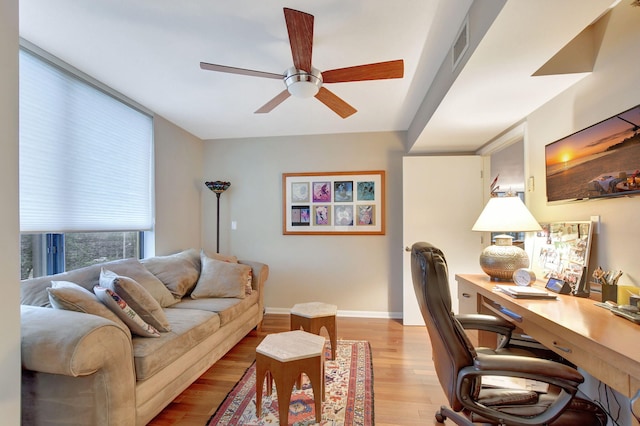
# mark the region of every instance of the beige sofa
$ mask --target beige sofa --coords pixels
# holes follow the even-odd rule
[[[252,261],[241,261],[191,249],[177,254],[141,260],[131,259],[104,263],[57,275],[26,280],[21,283],[22,371],[22,424],[142,425],[147,423],[202,374],[253,329],[260,326],[263,316],[263,287],[268,275],[268,265]],[[92,294],[87,296],[70,281],[91,292],[107,276],[105,271],[110,271],[121,278],[120,283],[134,281],[162,307],[155,314],[167,320],[170,331],[160,332],[158,337],[140,337],[101,311],[100,300]],[[223,277],[233,283],[234,271],[247,269],[250,265],[251,273],[242,294],[231,297],[219,297],[219,288],[209,291],[207,286]]]

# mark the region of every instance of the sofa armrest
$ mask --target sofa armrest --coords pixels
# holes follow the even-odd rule
[[[23,423],[38,424],[49,422],[84,424],[135,424],[136,407],[135,402],[136,379],[131,340],[123,330],[110,320],[91,314],[41,307],[21,305],[22,404]]]
[[[260,331],[262,326],[262,319],[265,311],[264,302],[264,286],[269,274],[269,269],[268,265],[257,261],[239,260],[239,263],[247,265],[252,268],[252,288],[258,291],[258,300],[260,320],[257,326],[257,330]]]
[[[262,294],[263,286],[267,279],[269,274],[269,267],[265,264],[257,261],[239,260],[239,263],[247,265],[252,268],[252,288],[261,292]]]
[[[22,367],[29,370],[72,376],[80,376],[92,374],[103,366],[105,362],[117,362],[124,368],[133,362],[131,341],[125,333],[111,321],[99,316],[70,311],[49,308],[21,305],[21,335]]]

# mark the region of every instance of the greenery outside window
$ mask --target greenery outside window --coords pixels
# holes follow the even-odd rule
[[[143,254],[144,232],[128,231],[130,232],[104,232],[53,234],[21,234],[21,280],[40,276],[55,274],[67,270],[77,269],[99,263],[128,258],[141,258]]]

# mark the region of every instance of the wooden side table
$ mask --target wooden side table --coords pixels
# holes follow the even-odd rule
[[[319,302],[308,302],[294,305],[290,312],[290,326],[291,330],[298,330],[301,328],[306,331],[320,336],[320,329],[324,326],[329,335],[331,344],[331,359],[336,360],[337,339],[336,322],[337,306]]]
[[[302,373],[307,375],[312,385],[315,407],[316,422],[320,424],[322,415],[322,403],[325,397],[324,353],[325,338],[300,330],[271,334],[266,336],[256,349],[256,414],[259,419],[262,413],[262,397],[264,380],[267,379],[267,395],[271,395],[273,382],[275,383],[279,408],[279,421],[281,425],[287,425],[290,401],[293,384],[296,383],[297,388],[301,389]]]

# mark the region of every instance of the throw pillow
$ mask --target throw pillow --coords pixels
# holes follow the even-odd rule
[[[100,301],[119,317],[128,326],[132,333],[144,337],[160,337],[160,333],[152,326],[144,321],[118,294],[111,290],[111,289],[99,286],[94,286],[94,292]]]
[[[86,313],[96,315],[112,321],[131,338],[131,332],[124,322],[109,309],[100,302],[95,294],[77,284],[66,281],[52,281],[52,287],[47,287],[48,296],[51,304],[54,308]]]
[[[118,294],[144,321],[160,331],[167,332],[171,330],[168,320],[161,306],[145,288],[134,280],[128,277],[121,276],[113,272],[102,268],[99,283],[101,287],[107,288]]]
[[[177,300],[181,299],[185,295],[196,285],[200,271],[200,264],[199,253],[194,249],[190,249],[182,252],[166,256],[158,256],[141,260],[144,266],[164,284]]]
[[[210,258],[203,252],[201,255],[201,261],[202,269],[199,279],[190,296],[194,299],[213,297],[228,298],[244,298],[246,295],[246,286],[251,268],[247,265],[225,262]]]
[[[176,304],[179,300],[174,297],[161,280],[154,275],[137,259],[128,259],[125,261],[121,261],[110,262],[103,266],[107,269],[112,271],[121,276],[130,277],[146,289],[163,308]]]
[[[201,250],[201,256],[203,252],[207,257],[214,259],[226,262],[234,263],[238,263],[238,259],[236,256],[230,255],[226,255],[212,252],[208,250],[204,249]]]

